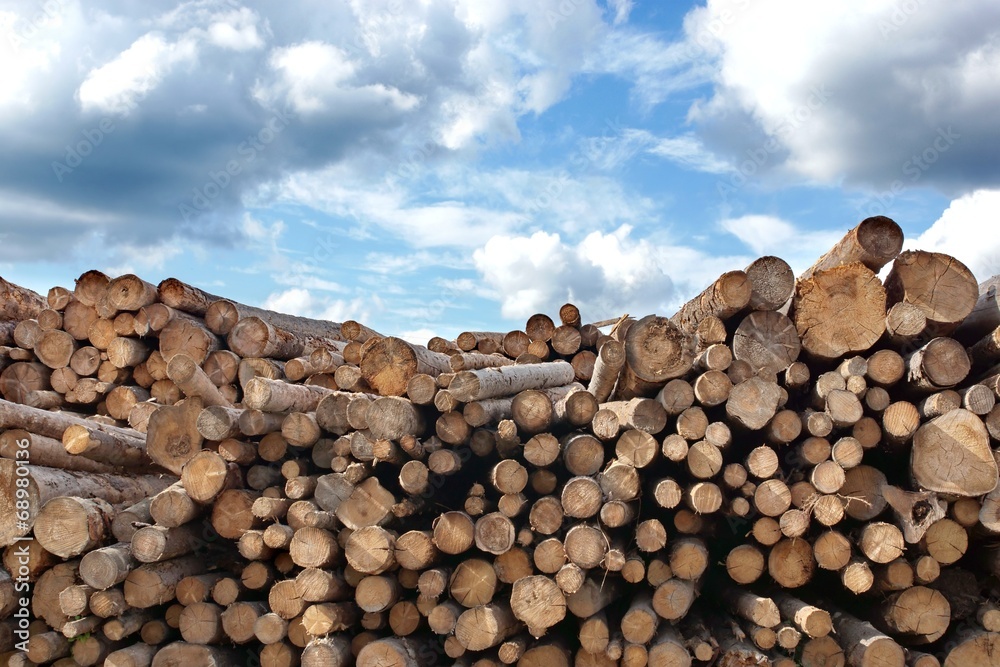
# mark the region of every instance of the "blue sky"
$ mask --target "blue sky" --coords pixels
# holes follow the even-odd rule
[[[778,254],[800,271],[864,216],[886,214],[901,224],[911,246],[952,253],[982,280],[1000,271],[1000,119],[1000,5],[990,0],[952,4],[915,0],[803,3],[790,0],[713,0],[706,4],[605,0],[335,0],[286,3],[228,0],[147,3],[130,0],[0,1],[0,276],[43,292],[95,267],[114,274],[134,271],[153,283],[171,275],[239,301],[315,317],[362,320],[379,330],[424,342],[430,335],[521,327],[530,314],[576,301],[588,320],[654,312],[668,315],[723,271],[743,267],[760,254]]]

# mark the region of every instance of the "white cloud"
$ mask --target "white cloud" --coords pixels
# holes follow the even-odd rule
[[[82,111],[96,110],[107,113],[127,115],[137,102],[155,89],[176,64],[193,61],[197,55],[197,46],[193,39],[185,38],[177,42],[168,42],[161,34],[147,33],[132,43],[130,47],[109,62],[89,72],[77,92]]]
[[[711,81],[716,70],[709,61],[702,59],[703,52],[682,42],[672,43],[650,33],[622,27],[610,32],[586,60],[582,70],[589,73],[617,75],[631,81],[633,85],[631,93],[641,104],[644,109],[649,110],[668,99],[673,94],[695,88]]]
[[[780,257],[789,263],[797,275],[810,266],[842,237],[845,230],[809,230],[801,228],[786,220],[770,215],[746,215],[736,218],[724,219],[719,223],[723,230],[735,236],[758,256],[771,255]]]
[[[258,31],[257,26],[259,19],[257,13],[245,7],[242,7],[235,11],[216,16],[207,29],[207,38],[210,43],[221,48],[237,51],[245,51],[257,49],[264,47],[264,41]]]
[[[937,3],[853,0],[832,4],[801,3],[794,0],[708,0],[707,5],[693,10],[686,16],[684,50],[692,56],[692,72],[706,62],[715,62],[713,97],[693,104],[688,115],[713,150],[745,159],[745,153],[773,138],[782,150],[781,159],[773,158],[765,167],[780,170],[798,180],[883,187],[897,179],[909,186],[908,160],[932,149],[938,129],[952,127],[961,137],[935,165],[918,173],[921,183],[959,190],[1000,180],[1000,169],[992,158],[1000,148],[1000,130],[987,110],[1000,107],[1000,88],[984,83],[1000,66],[1000,45],[996,30],[1000,17],[1000,5],[990,0],[975,0],[955,6]]]
[[[430,339],[437,335],[433,330],[426,328],[419,329],[411,330],[401,332],[398,336],[403,339],[413,344],[420,345],[426,345]]]
[[[325,42],[310,41],[295,45],[274,49],[269,62],[277,77],[269,84],[258,85],[255,92],[257,98],[267,103],[283,101],[296,111],[304,114],[329,113],[351,115],[355,113],[396,113],[412,109],[420,103],[418,98],[381,83],[355,85],[358,66],[343,49]]]
[[[980,282],[1000,272],[1000,235],[997,230],[1000,219],[1000,190],[979,190],[954,200],[933,225],[916,238],[906,240],[905,248],[910,249],[919,249],[945,253],[954,256],[966,265]]]
[[[314,294],[307,288],[296,287],[270,294],[262,303],[263,308],[283,313],[337,322],[342,322],[347,319],[353,319],[363,322],[371,321],[371,313],[382,308],[382,301],[376,296],[367,298],[358,297],[351,299],[335,299]]]
[[[628,20],[630,14],[634,7],[634,3],[633,0],[608,0],[609,7],[614,10],[613,24],[618,25],[624,23]]]
[[[689,133],[678,137],[657,139],[647,150],[649,153],[672,160],[682,166],[699,171],[718,174],[733,171],[731,166],[711,153],[696,136]]]
[[[632,227],[625,225],[610,233],[593,232],[577,243],[566,243],[558,233],[537,232],[529,236],[497,236],[473,254],[475,264],[485,283],[499,295],[503,317],[523,318],[537,312],[553,312],[567,300],[577,304],[592,321],[626,313],[640,316],[652,313],[672,315],[685,300],[702,289],[724,271],[746,265],[746,258],[738,257],[711,258],[692,248],[653,243],[648,240],[632,238]]]

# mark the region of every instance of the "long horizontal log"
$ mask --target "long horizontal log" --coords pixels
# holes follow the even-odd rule
[[[571,365],[563,360],[540,364],[529,364],[482,369],[474,371],[463,371],[457,374],[449,386],[449,390],[460,402],[466,402],[513,395],[529,389],[543,389],[567,385],[574,381],[575,374]]]
[[[0,546],[8,546],[15,538],[28,534],[42,506],[54,497],[67,495],[83,498],[100,498],[114,505],[129,504],[154,494],[177,480],[165,475],[144,475],[126,476],[69,471],[30,465],[24,466],[20,463],[3,458],[0,462]],[[18,487],[15,482],[20,478],[28,479],[27,487]],[[26,489],[27,497],[22,499],[16,494],[19,488]],[[28,507],[22,509],[18,507],[19,500],[23,500]],[[17,471],[22,467],[28,471],[26,475]]]
[[[41,311],[48,305],[45,299],[33,291],[9,282],[0,276],[0,320],[14,320],[18,321],[36,318]]]
[[[258,317],[247,317],[239,321],[230,331],[226,337],[231,350],[244,357],[258,357],[288,360],[310,354],[316,349],[325,348],[333,352],[341,352],[345,345],[337,335],[319,336],[301,333],[300,331],[285,329]]]

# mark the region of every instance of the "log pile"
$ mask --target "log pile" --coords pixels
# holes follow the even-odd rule
[[[953,256],[902,249],[902,232],[891,219],[867,218],[797,279],[783,260],[768,256],[722,276],[674,314],[586,325],[574,305],[530,317],[521,331],[472,332],[418,346],[349,321],[341,324],[292,317],[232,302],[171,278],[155,286],[134,275],[82,274],[73,288],[53,287],[45,298],[0,279],[0,620],[0,664],[127,665],[397,666],[466,665],[918,667],[1000,665],[1000,492],[994,442],[1000,438],[1000,317],[995,278],[982,284]]]

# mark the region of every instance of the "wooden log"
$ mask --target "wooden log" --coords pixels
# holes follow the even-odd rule
[[[202,448],[203,438],[197,428],[197,420],[204,406],[199,397],[186,399],[181,405],[161,407],[150,416],[147,427],[146,442],[146,451],[152,461],[179,476],[184,464],[194,456]]]
[[[83,341],[88,340],[90,330],[94,323],[98,321],[99,317],[93,305],[87,305],[78,300],[73,300],[66,308],[63,314],[63,329],[73,337],[76,341]]]
[[[686,304],[670,320],[687,335],[694,335],[701,320],[710,315],[725,320],[740,311],[748,305],[752,294],[752,285],[744,271],[731,271],[724,274],[704,291]]]
[[[130,503],[157,492],[170,484],[173,480],[152,475],[123,476],[60,470],[38,466],[23,466],[18,462],[2,459],[0,463],[0,480],[3,484],[0,494],[0,505],[2,512],[0,519],[0,543],[4,546],[11,544],[16,537],[23,536],[32,528],[42,506],[57,496],[72,496],[82,498],[100,498],[112,504]],[[22,499],[15,493],[18,488],[26,489],[27,497]],[[22,478],[27,480],[27,486],[15,486],[15,481]],[[17,472],[22,467],[27,470],[27,474]]]
[[[196,321],[178,318],[173,320],[162,329],[159,336],[159,351],[164,361],[168,362],[177,354],[182,353],[192,358],[197,365],[204,364],[210,354],[223,348],[223,341],[205,329],[203,325]]]
[[[852,667],[875,667],[883,665],[905,666],[905,656],[902,648],[891,638],[878,632],[872,625],[844,612],[837,612],[832,614],[833,625],[844,647],[847,661]]]
[[[979,295],[973,309],[963,321],[955,332],[955,336],[964,343],[970,344],[980,339],[991,331],[1000,326],[1000,309],[997,305],[996,294],[997,287],[1000,283],[998,276],[994,276],[978,284]]]
[[[171,322],[177,319],[195,320],[197,317],[183,311],[175,309],[162,303],[153,303],[139,309],[134,318],[134,333],[140,336],[156,336]]]
[[[213,332],[222,335],[228,335],[240,321],[250,318],[257,318],[273,326],[309,336],[339,340],[357,340],[361,342],[372,336],[380,336],[376,332],[355,322],[347,322],[343,324],[283,314],[268,310],[251,307],[228,300],[215,298],[208,304],[204,313],[206,324]]]
[[[478,606],[463,612],[457,622],[455,629],[455,636],[465,649],[476,651],[484,650],[499,645],[503,640],[517,632],[520,627],[509,606],[505,604],[492,603],[486,605]]]
[[[808,280],[817,272],[859,261],[872,271],[877,272],[886,264],[896,258],[902,248],[903,240],[903,232],[893,220],[884,216],[875,216],[864,220],[851,230],[830,250],[800,276],[798,280]]]
[[[353,662],[354,656],[352,655],[350,642],[346,637],[339,635],[313,638],[303,650],[301,660],[302,667],[349,667]]]
[[[197,665],[205,667],[225,667],[239,664],[243,664],[243,657],[238,650],[234,649],[178,641],[167,645],[158,651],[152,661],[151,667],[179,667],[183,665]]]
[[[38,360],[51,369],[58,369],[67,367],[77,347],[77,343],[70,334],[58,329],[44,331],[35,343],[33,349]]]
[[[958,326],[973,310],[979,297],[979,290],[974,276],[963,263],[947,254],[916,250],[902,252],[895,260],[885,282],[888,306],[902,301],[915,305],[923,311],[930,331],[936,335],[946,335],[955,330]]]
[[[909,346],[927,334],[928,326],[927,318],[923,310],[914,304],[902,301],[892,305],[886,315],[886,334],[889,340],[898,346]]]
[[[428,649],[412,639],[404,637],[391,637],[374,640],[365,645],[357,655],[357,667],[383,667],[391,665],[401,667],[421,667],[427,663]]]
[[[783,371],[798,358],[801,348],[801,341],[794,324],[788,317],[777,312],[768,310],[752,312],[744,318],[736,330],[733,341],[733,357],[746,361],[757,371],[765,369],[775,373]]]
[[[239,421],[245,410],[218,405],[204,408],[196,420],[196,427],[201,436],[207,440],[220,442],[227,439],[238,437],[241,433]]]
[[[124,582],[124,593],[127,603],[133,607],[143,609],[162,604],[174,599],[177,584],[185,577],[203,573],[207,566],[203,559],[195,556],[185,556],[175,559],[143,565],[131,571]]]
[[[69,454],[85,457],[94,461],[126,467],[145,467],[150,463],[150,458],[145,449],[145,439],[137,432],[110,426],[99,429],[95,423],[91,422],[85,425],[77,423],[69,425],[62,434],[62,445]]]
[[[997,465],[989,446],[989,435],[980,417],[964,409],[956,409],[926,423],[914,434],[911,458],[911,473],[917,484],[928,490],[964,496],[976,496],[991,492],[996,485]]]
[[[774,417],[780,397],[780,390],[777,384],[754,377],[733,387],[726,404],[726,411],[730,418],[745,428],[752,430],[761,430]]]
[[[919,643],[931,643],[941,638],[947,630],[951,621],[950,606],[946,598],[938,591],[922,586],[915,586],[889,595],[879,608],[875,615],[876,624],[896,636],[901,635],[907,639]]]
[[[398,338],[386,337],[369,342],[361,361],[361,373],[366,382],[377,393],[384,396],[400,396],[405,395],[407,384],[412,377],[419,373],[435,376],[451,370],[448,355],[433,352],[421,346],[414,346]]]
[[[32,463],[46,467],[97,473],[110,473],[115,471],[114,466],[71,454],[67,452],[59,440],[52,438],[34,434],[22,429],[13,428],[0,433],[0,457],[12,460],[29,458]]]
[[[619,399],[626,400],[639,396],[652,396],[669,380],[682,376],[693,366],[694,353],[688,336],[671,320],[651,315],[636,322],[628,328],[624,341],[626,361],[620,376],[616,394]]]
[[[864,265],[853,263],[817,271],[808,278],[799,280],[792,306],[794,322],[805,352],[822,359],[835,359],[848,354],[862,352],[872,347],[884,332],[886,303],[885,290],[875,274]]]
[[[869,521],[879,515],[886,507],[886,500],[882,493],[883,488],[887,482],[885,475],[878,469],[867,465],[860,465],[847,471],[845,475],[845,481],[839,492],[843,496],[848,499],[844,509],[850,517],[859,521]]]
[[[596,398],[598,403],[604,403],[610,398],[622,368],[625,364],[625,346],[615,340],[609,339],[601,345],[594,363],[594,370],[590,378],[590,385],[586,388]]]
[[[881,488],[881,495],[890,506],[896,516],[898,525],[902,528],[905,541],[912,544],[920,541],[934,522],[944,517],[946,512],[946,503],[938,500],[936,494],[929,492],[908,492],[888,484],[883,484]]]
[[[510,396],[529,389],[544,389],[567,385],[573,382],[575,374],[571,365],[563,361],[550,362],[550,363],[519,365],[460,372],[453,379],[448,390],[456,399],[462,402],[474,401],[504,396]]]
[[[11,365],[0,373],[0,392],[7,401],[12,401],[19,404],[30,404],[36,394],[43,393],[50,388],[49,377],[52,371],[42,364],[35,362],[19,362]],[[43,409],[47,406],[37,406]]]
[[[919,411],[912,403],[905,401],[897,401],[887,406],[882,415],[882,431],[888,444],[899,446],[908,443],[921,425]]]
[[[332,391],[324,387],[312,385],[294,385],[281,381],[257,377],[250,380],[244,387],[244,405],[248,408],[268,412],[315,412],[320,401]]]
[[[232,407],[232,403],[225,397],[198,364],[190,357],[183,353],[177,353],[167,363],[167,377],[188,397],[199,397],[205,406],[213,406]]]
[[[907,370],[907,378],[910,386],[923,391],[937,391],[955,386],[967,376],[971,368],[970,360],[964,348],[955,339],[940,337],[932,340],[906,358]]]
[[[905,549],[903,534],[897,526],[884,522],[870,522],[863,527],[859,535],[858,546],[868,559],[876,563],[888,563],[900,557]]]
[[[727,572],[731,579],[739,584],[748,584],[758,580],[765,570],[765,560],[763,555],[757,547],[749,544],[744,544],[736,547],[728,554],[725,563]]]
[[[747,307],[753,311],[776,311],[790,299],[794,290],[795,276],[789,264],[780,258],[772,256],[764,256],[753,261],[744,271],[751,285],[751,295]]]
[[[104,664],[108,667],[150,667],[157,650],[156,646],[143,643],[138,643],[111,652],[106,656]]]
[[[0,319],[20,321],[35,318],[47,306],[47,302],[40,295],[29,289],[17,285],[0,278]]]
[[[815,568],[812,545],[804,539],[789,539],[785,538],[778,542],[771,550],[768,560],[768,570],[772,578],[780,585],[785,588],[798,588],[808,583],[812,578]]]
[[[833,628],[830,614],[825,610],[811,605],[785,592],[780,591],[775,593],[773,597],[783,617],[789,619],[806,635],[813,638],[824,637],[830,634]]]
[[[85,554],[80,563],[79,570],[80,578],[88,585],[99,591],[108,589],[124,581],[130,572],[139,566],[139,562],[132,557],[130,543],[122,542],[111,546],[93,550]]]
[[[210,304],[218,298],[192,285],[183,282],[175,278],[167,278],[159,283],[157,287],[158,297],[162,303],[172,308],[200,317],[204,316]]]
[[[330,323],[335,328],[334,335],[313,335],[294,330],[289,330],[260,318],[251,316],[240,320],[228,333],[227,340],[230,349],[243,357],[257,357],[289,360],[309,354],[317,348],[326,348],[334,352],[340,352],[344,346],[339,337],[339,327]]]
[[[101,545],[111,533],[110,526],[115,511],[110,504],[99,498],[92,499],[61,496],[50,500],[43,505],[35,520],[34,533],[37,540],[49,552],[64,558],[71,558]]]

